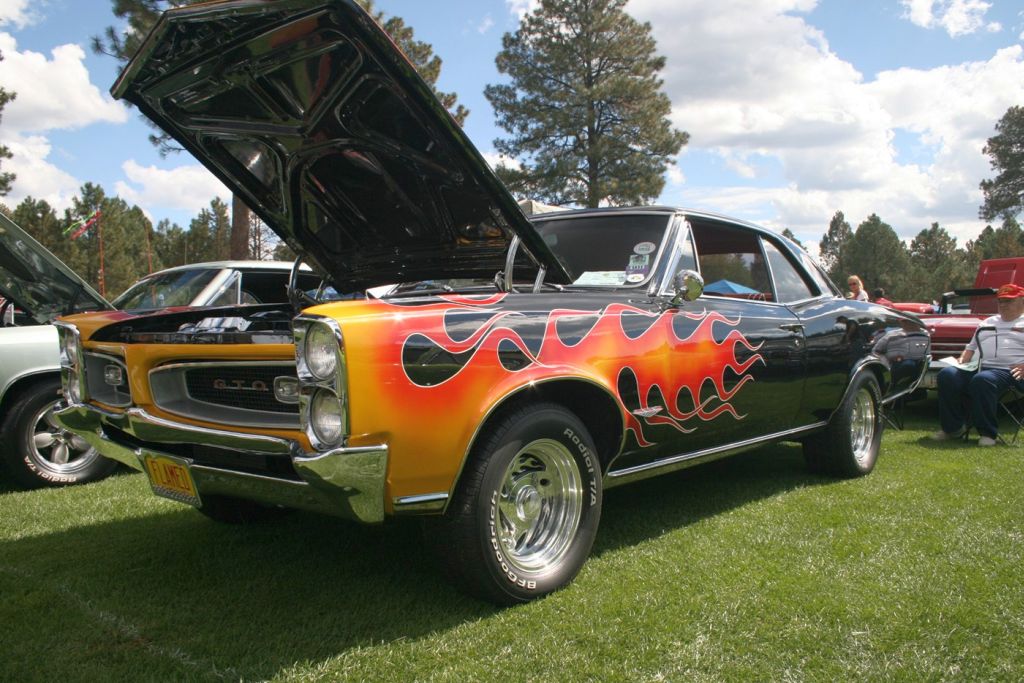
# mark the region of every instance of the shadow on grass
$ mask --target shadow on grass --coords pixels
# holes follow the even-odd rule
[[[605,495],[600,530],[595,544],[594,555],[645,541],[663,534],[666,530],[677,529],[755,501],[800,488],[833,483],[835,479],[808,473],[800,445],[786,443],[763,447],[720,460],[607,491]]]
[[[82,604],[114,616],[121,629],[215,666],[231,668],[232,677],[265,679],[298,662],[317,662],[358,647],[422,637],[497,613],[498,609],[463,596],[446,584],[427,558],[416,522],[369,527],[300,512],[272,523],[237,527],[215,524],[189,508],[167,507],[167,512],[0,543],[0,577],[14,574],[49,594],[81,596]],[[663,533],[788,490],[827,483],[832,480],[806,474],[799,446],[780,444],[607,492],[595,554],[644,542]],[[99,628],[117,630],[106,617]]]

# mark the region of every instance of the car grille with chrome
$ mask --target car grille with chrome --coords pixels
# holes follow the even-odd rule
[[[191,362],[162,366],[150,371],[150,387],[155,404],[168,412],[195,419],[238,426],[299,428],[299,410],[295,362],[266,361],[262,362]]]

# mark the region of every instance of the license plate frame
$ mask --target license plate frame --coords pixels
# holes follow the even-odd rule
[[[146,474],[154,494],[182,503],[199,508],[203,505],[191,471],[189,460],[171,455],[151,453],[143,453],[141,457],[144,471]]]

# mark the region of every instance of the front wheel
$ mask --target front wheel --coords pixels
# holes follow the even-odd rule
[[[556,404],[541,404],[524,407],[506,416],[486,432],[473,450],[454,499],[444,519],[427,530],[443,568],[455,584],[467,592],[499,604],[512,604],[529,601],[565,586],[576,576],[590,552],[599,523],[602,497],[600,465],[589,432],[575,415]]]
[[[881,408],[880,389],[874,375],[866,371],[858,374],[853,380],[845,398],[824,431],[805,440],[803,445],[805,458],[812,471],[848,478],[863,476],[873,471],[878,456],[883,428]]]
[[[48,378],[34,384],[14,399],[0,426],[0,458],[11,477],[22,487],[31,488],[66,485],[90,482],[106,477],[115,470],[117,463],[102,456],[81,437],[64,429],[56,423],[53,414],[62,404],[59,378]]]

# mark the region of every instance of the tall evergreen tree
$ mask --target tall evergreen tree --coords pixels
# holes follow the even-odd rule
[[[849,273],[844,261],[844,253],[853,235],[853,232],[842,211],[837,211],[830,221],[828,229],[819,243],[819,251],[820,261],[832,280],[838,282],[843,282]]]
[[[123,65],[135,54],[142,41],[165,10],[194,4],[202,0],[111,0],[113,13],[117,18],[128,22],[128,30],[123,32],[120,26],[108,26],[102,36],[92,37],[92,47],[95,52],[113,56]],[[442,67],[442,60],[434,54],[431,44],[415,39],[413,30],[399,17],[388,17],[382,12],[375,9],[373,0],[356,0],[391,36],[407,56],[461,126],[469,112],[465,107],[457,103],[457,94],[438,91],[435,86]],[[249,257],[249,229],[252,212],[237,196],[232,201],[230,258],[244,259]],[[150,136],[150,140],[163,155],[180,150],[167,134],[159,133]]]
[[[981,181],[980,186],[984,194],[984,202],[979,212],[981,217],[987,220],[992,220],[998,216],[1006,218],[1014,217],[1024,210],[1024,106],[1014,106],[1009,108],[996,125],[997,134],[987,140],[983,152],[990,157],[991,167],[998,173],[994,179]]]
[[[964,249],[957,247],[956,239],[937,223],[932,223],[931,227],[918,233],[911,242],[909,249],[910,273],[906,295],[911,301],[937,301],[941,294],[956,288],[969,286],[973,280],[977,264]]]
[[[668,117],[672,106],[658,75],[666,61],[657,54],[649,23],[639,23],[625,12],[626,0],[541,0],[539,7],[525,18],[517,31],[503,36],[503,48],[495,60],[499,71],[511,77],[511,84],[487,85],[485,95],[495,109],[498,125],[511,135],[494,143],[500,153],[524,161],[523,169],[500,167],[497,172],[515,193],[556,205],[577,204],[589,207],[644,203],[658,196],[664,186],[664,171],[688,139],[688,133],[674,130]]]
[[[976,239],[967,243],[967,248],[973,255],[978,262],[983,259],[1002,258],[1020,256],[1024,251],[1024,233],[1016,219],[1011,217],[1005,219],[999,229],[993,229],[991,225],[986,226]]]
[[[13,181],[16,179],[16,174],[9,172],[0,172],[0,196],[5,196],[10,192]],[[0,118],[2,118],[2,112],[5,106],[16,97],[16,93],[7,91],[0,86]],[[12,158],[12,154],[8,146],[0,145],[0,159],[8,159]],[[4,60],[1,52],[0,54],[0,61]]]
[[[844,276],[855,274],[859,275],[869,293],[874,289],[880,287],[886,290],[887,298],[898,300],[907,298],[907,271],[909,258],[906,247],[891,226],[884,222],[876,214],[872,214],[858,226],[844,251],[843,265],[849,270]]]
[[[786,228],[782,231],[782,235],[794,243],[801,247],[804,247],[803,243],[798,239],[791,229]]]

